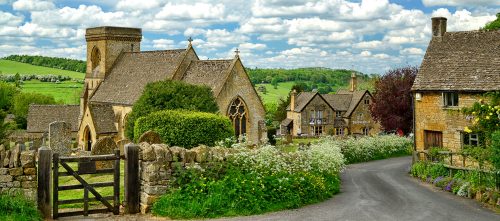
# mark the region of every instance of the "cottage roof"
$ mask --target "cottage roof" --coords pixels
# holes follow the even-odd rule
[[[91,103],[89,107],[93,122],[94,122],[95,129],[97,134],[111,133],[115,133],[118,131],[117,130],[114,123],[115,119],[114,111],[113,110],[111,105],[109,104],[101,104]]]
[[[79,124],[78,120],[80,111],[79,109],[79,105],[33,105],[33,104],[29,106],[27,120],[27,133],[39,133],[48,132],[49,128],[49,124],[56,121],[63,121],[67,123],[71,124],[71,132],[77,132]]]
[[[297,112],[301,112],[304,107],[313,99],[316,94],[319,94],[316,92],[302,92],[298,94],[295,101],[295,106],[294,111]],[[290,103],[287,107],[287,111],[290,111]]]
[[[421,91],[429,90],[450,91],[487,91],[500,90],[500,31],[465,31],[461,32],[445,32],[442,37],[434,37],[430,42],[420,68],[413,85],[412,90]]]
[[[323,95],[322,95],[329,104],[337,111],[347,111],[351,102],[353,96],[351,95],[353,94],[325,94]]]
[[[182,79],[186,83],[198,85],[205,85],[211,88],[215,96],[216,96],[223,86],[226,81],[226,77],[233,62],[233,60],[196,60],[191,62]]]
[[[142,93],[144,88],[148,83],[172,78],[183,57],[187,49],[177,49],[175,50],[137,52],[126,52],[122,53],[120,58],[118,58],[111,71],[104,81],[101,84],[91,99],[91,102],[110,103],[132,105],[138,100]]]
[[[290,125],[293,121],[292,119],[287,118],[285,119],[281,122],[281,126],[282,126],[286,127]]]

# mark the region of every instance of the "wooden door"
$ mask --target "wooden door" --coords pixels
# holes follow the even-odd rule
[[[438,131],[433,131],[425,130],[424,133],[424,148],[427,149],[431,148],[432,147],[443,147],[442,132]]]

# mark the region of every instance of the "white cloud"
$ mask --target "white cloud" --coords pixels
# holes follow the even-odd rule
[[[46,26],[68,26],[88,28],[89,27],[102,25],[117,26],[140,26],[137,23],[131,24],[132,19],[127,19],[124,12],[105,12],[99,7],[94,5],[92,6],[80,5],[78,8],[64,7],[60,9],[37,12],[32,12],[31,16],[33,24],[35,23]]]
[[[176,48],[175,43],[175,41],[170,39],[156,39],[152,41],[153,45],[154,48],[159,49],[171,49]]]
[[[406,48],[401,50],[400,49],[400,54],[403,55],[423,55],[424,53],[424,51],[422,49],[418,48]]]
[[[0,11],[0,25],[5,26],[3,25],[10,26],[15,26],[19,25],[23,22],[24,18],[21,16],[17,16],[7,12],[4,12]]]
[[[55,7],[54,3],[50,2],[50,1],[30,0],[19,0],[15,2],[14,2],[12,6],[14,10],[23,11],[41,11],[45,10],[54,9]]]
[[[500,6],[500,0],[421,0],[424,5],[429,7],[434,6]]]
[[[161,0],[121,0],[117,3],[116,4],[116,8],[119,10],[133,11],[136,10],[143,10],[152,9],[160,6],[162,2]]]
[[[267,48],[268,47],[264,44],[260,43],[243,43],[238,46],[239,50],[243,51],[252,50],[262,50]]]
[[[455,11],[453,14],[446,8],[440,8],[432,12],[432,17],[447,17],[447,31],[460,31],[477,30],[482,27],[488,22],[496,19],[495,15],[478,15],[474,16],[471,12],[465,9]]]
[[[206,3],[195,3],[194,5],[182,4],[175,4],[169,3],[162,8],[162,9],[155,17],[159,19],[177,20],[186,19],[223,19],[225,12],[225,8],[223,4],[218,4],[214,5]]]
[[[359,54],[364,57],[368,57],[371,56],[371,52],[369,51],[363,51]]]
[[[373,49],[381,47],[383,45],[382,41],[376,40],[372,40],[374,41],[366,41],[355,43],[353,46],[353,48],[364,49]]]
[[[184,36],[196,36],[201,35],[207,32],[205,31],[207,30],[195,28],[188,27],[190,28],[187,28],[184,32]]]

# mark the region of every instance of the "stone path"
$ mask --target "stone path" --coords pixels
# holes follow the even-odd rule
[[[294,220],[312,220],[316,221],[325,220],[343,220],[350,221],[379,220],[383,221],[410,220],[462,220],[481,221],[500,220],[500,215],[482,207],[475,201],[455,196],[449,193],[441,191],[420,182],[408,176],[407,172],[412,158],[406,157],[349,165],[342,176],[342,186],[341,193],[326,201],[298,209],[270,213],[261,215],[218,219],[216,220],[241,221]],[[108,214],[106,218],[102,216],[81,220],[168,220],[149,216],[113,216]],[[78,220],[72,217],[66,220]]]

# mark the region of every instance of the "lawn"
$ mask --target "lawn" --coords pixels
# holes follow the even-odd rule
[[[31,92],[43,94],[50,95],[54,97],[56,101],[61,101],[65,104],[78,104],[81,93],[84,84],[71,81],[66,81],[58,83],[46,82],[41,82],[37,80],[27,81],[23,82],[22,87],[22,92]]]
[[[279,99],[282,98],[286,99],[287,96],[295,82],[281,82],[283,83],[279,83],[276,89],[270,84],[261,84],[256,84],[256,87],[255,87],[258,92],[264,103],[264,104],[269,103],[278,103]],[[265,87],[267,92],[265,94],[257,90],[261,85]]]
[[[55,75],[69,76],[74,79],[84,79],[85,75],[84,73],[77,72],[45,67],[12,61],[0,59],[0,72],[3,74],[14,74],[18,73],[21,75],[29,74],[46,75],[50,74]]]

